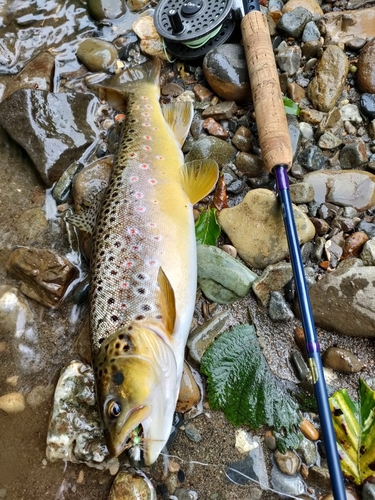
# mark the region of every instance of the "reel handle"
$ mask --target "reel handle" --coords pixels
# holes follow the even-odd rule
[[[290,169],[293,157],[291,144],[286,116],[282,100],[279,80],[266,17],[259,11],[254,10],[245,15],[241,22],[241,28],[249,75],[262,155],[266,169],[271,173],[275,166],[282,164]]]

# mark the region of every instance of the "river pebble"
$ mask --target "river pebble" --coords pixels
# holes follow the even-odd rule
[[[200,432],[195,425],[190,422],[188,422],[185,426],[184,430],[186,435],[190,441],[197,443],[201,441],[202,440],[202,436]]]
[[[276,56],[276,61],[278,66],[281,71],[287,73],[288,77],[294,75],[298,70],[300,66],[301,56],[301,50],[299,46],[293,46],[289,47],[286,47],[281,50],[279,50]]]
[[[264,189],[254,189],[247,194],[241,203],[234,207],[221,210],[218,216],[218,221],[237,250],[240,257],[249,265],[262,270],[269,265],[280,261],[289,253],[280,206],[274,193]],[[313,225],[305,214],[296,207],[293,208],[300,244],[310,240],[315,236],[315,230]],[[258,232],[258,227],[262,227],[262,233]]]
[[[375,119],[375,93],[365,93],[361,95],[360,102],[360,108],[361,112],[372,120]]]
[[[110,43],[104,40],[93,38],[87,38],[79,44],[77,51],[77,58],[86,66],[89,71],[95,72],[108,71],[113,69],[118,55],[116,48]]]
[[[330,132],[326,132],[319,138],[318,142],[318,146],[322,149],[332,150],[338,147],[342,144],[342,140],[338,137]]]
[[[318,146],[309,146],[303,151],[298,155],[298,161],[306,170],[310,171],[314,171],[322,169],[326,163],[326,159]]]
[[[133,469],[126,469],[118,472],[112,485],[108,498],[108,500],[156,500],[157,496],[156,492],[151,482],[146,475],[142,471]]]
[[[272,431],[271,430],[267,430],[264,435],[264,437],[265,443],[268,449],[272,451],[275,451],[277,447],[277,442],[275,437]]]
[[[194,141],[193,146],[185,158],[186,162],[207,158],[209,157],[217,162],[220,168],[221,167],[234,160],[236,153],[236,149],[229,143],[221,139],[211,136],[206,137],[201,137],[196,141]]]
[[[303,437],[298,446],[297,451],[300,456],[305,464],[309,467],[314,464],[318,461],[318,455],[316,445],[312,440]]]
[[[312,485],[314,484],[318,484],[320,488],[323,488],[330,491],[331,484],[329,472],[327,468],[322,467],[314,465],[309,468],[309,475],[307,479],[307,483]]]
[[[291,198],[293,203],[299,204],[304,203],[308,203],[314,200],[314,190],[312,186],[308,183],[304,182],[300,182],[290,186],[290,192]]]
[[[247,102],[251,100],[251,95],[248,71],[246,61],[244,49],[242,45],[236,44],[224,44],[216,47],[207,53],[203,61],[203,69],[204,75],[209,85],[217,95],[226,100],[241,102]]]
[[[290,281],[293,275],[291,264],[284,262],[280,262],[276,264],[267,266],[267,267],[262,274],[254,283],[252,289],[255,294],[264,307],[268,305],[272,290],[273,291],[282,290],[286,284]]]
[[[125,12],[126,4],[124,0],[88,0],[87,3],[88,12],[95,20],[100,21],[104,19],[113,19],[120,16]]]
[[[314,15],[319,16],[323,15],[323,12],[319,4],[319,3],[314,0],[288,0],[285,4],[283,8],[283,12],[289,12],[293,10],[297,7],[302,7],[306,9]]]
[[[150,15],[145,15],[140,17],[133,23],[132,28],[137,35],[140,39],[140,47],[142,52],[151,56],[155,56],[161,59],[167,61],[169,57],[171,59],[164,47],[162,39],[156,29],[154,24],[153,19]]]
[[[362,500],[375,500],[375,485],[371,483],[367,482],[363,485],[362,490]]]
[[[297,6],[291,11],[284,13],[280,20],[278,21],[277,25],[277,29],[287,35],[297,39],[301,37],[305,26],[308,22],[312,20],[313,15],[305,7]]]
[[[366,93],[366,92],[374,94],[375,92],[375,63],[374,65],[375,57],[375,38],[366,44],[366,45],[361,51],[360,55],[358,59],[358,70],[356,74],[356,80],[359,88],[362,92]]]
[[[357,141],[357,142],[345,145],[341,150],[339,158],[340,160],[340,165],[342,169],[346,169],[348,170],[357,168],[363,166],[367,161],[367,154],[366,147],[363,141]]]
[[[17,392],[13,392],[0,396],[0,410],[1,410],[9,414],[18,413],[22,412],[25,408],[25,399],[23,394]]]
[[[300,429],[302,433],[305,437],[311,441],[314,441],[318,440],[319,436],[319,432],[309,420],[305,419],[304,418],[300,425]]]
[[[270,297],[268,309],[269,316],[272,321],[287,321],[293,319],[294,315],[290,307],[285,300],[283,295],[279,291],[274,291],[270,293]]]
[[[335,45],[328,45],[317,65],[315,76],[308,87],[308,95],[313,105],[317,110],[326,112],[333,108],[337,101],[344,87],[349,69],[349,65],[347,57],[342,49]]]
[[[251,149],[253,142],[251,131],[247,128],[243,126],[240,126],[236,131],[232,139],[232,143],[239,151],[244,152],[249,152]]]
[[[346,238],[343,250],[342,260],[352,257],[358,257],[360,254],[364,244],[368,241],[369,238],[365,232],[361,231],[356,231],[350,235]]]
[[[300,464],[300,460],[296,454],[292,450],[288,450],[284,453],[281,453],[278,449],[274,453],[274,457],[277,465],[282,473],[292,476],[297,473]]]
[[[365,265],[368,266],[374,266],[375,264],[375,238],[373,238],[365,242],[362,252],[360,255],[360,257]]]
[[[180,386],[180,390],[176,407],[176,411],[181,413],[185,413],[192,409],[196,405],[198,404],[201,398],[201,392],[190,367],[185,360]],[[197,372],[195,376],[198,376]]]
[[[342,120],[345,121],[349,121],[353,123],[359,124],[363,122],[363,118],[360,114],[358,106],[354,104],[346,104],[340,108],[340,112]]]
[[[365,364],[356,357],[352,352],[346,349],[337,347],[330,347],[322,354],[322,359],[324,366],[340,372],[355,373],[361,371]]]
[[[7,285],[0,285],[0,335],[19,338],[23,335],[27,327],[30,327],[34,320],[33,314],[27,301],[17,288]]]
[[[240,152],[236,157],[235,163],[238,170],[242,173],[251,178],[258,177],[266,173],[266,172],[263,160],[256,155],[244,152]]]
[[[302,479],[298,473],[292,477],[282,473],[278,467],[274,466],[271,470],[271,483],[274,489],[281,494],[291,495],[295,496],[303,494],[305,490],[305,485]]]

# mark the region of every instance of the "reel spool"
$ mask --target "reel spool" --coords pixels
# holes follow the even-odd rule
[[[237,23],[232,9],[233,0],[193,0],[189,1],[179,0],[161,0],[155,10],[154,17],[154,23],[157,31],[164,40],[166,47],[170,53],[180,59],[187,60],[192,60],[201,58],[211,49],[226,42],[232,34]]]

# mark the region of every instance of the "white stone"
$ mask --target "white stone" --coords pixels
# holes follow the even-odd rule
[[[341,117],[344,122],[349,121],[355,123],[362,123],[363,120],[360,114],[359,109],[355,104],[345,104],[340,110]]]
[[[253,441],[252,438],[245,430],[241,429],[237,429],[235,435],[235,446],[237,450],[241,453],[245,454],[249,453],[252,449],[258,448],[258,443]]]
[[[375,238],[372,238],[366,242],[364,246],[361,254],[360,257],[366,266],[374,266],[375,264]]]
[[[23,394],[17,392],[13,392],[4,395],[0,397],[0,409],[8,413],[17,413],[22,412],[25,408],[25,399]]]
[[[299,125],[301,133],[305,140],[313,140],[314,134],[314,132],[311,124],[306,122],[301,122]]]

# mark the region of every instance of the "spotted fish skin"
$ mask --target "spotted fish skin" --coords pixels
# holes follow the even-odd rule
[[[145,461],[147,465],[155,461],[169,436],[182,372],[185,346],[193,314],[195,301],[197,266],[192,200],[188,194],[194,184],[198,192],[204,183],[199,197],[206,196],[217,180],[217,164],[183,175],[183,156],[179,143],[164,117],[159,104],[159,87],[156,83],[160,69],[154,60],[131,71],[128,82],[114,90],[115,94],[121,93],[127,96],[126,119],[123,126],[118,154],[107,190],[102,203],[93,234],[90,292],[90,323],[97,390],[108,446],[113,455],[121,453],[132,430],[142,423],[145,440]],[[189,128],[192,116],[192,106],[188,103],[180,103],[169,115],[180,112],[185,116],[177,117],[176,123],[184,121]]]

